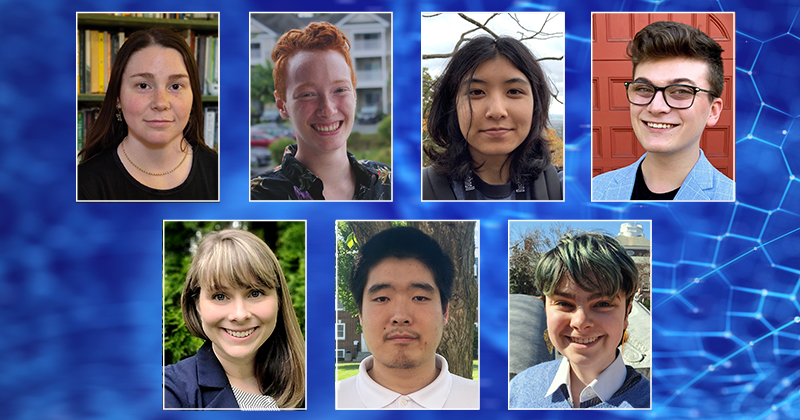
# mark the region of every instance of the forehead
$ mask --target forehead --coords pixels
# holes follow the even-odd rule
[[[589,291],[582,288],[568,275],[564,275],[556,286],[553,293],[554,295],[571,296],[578,298],[587,298],[585,299],[600,297],[604,296],[601,291]],[[624,293],[621,289],[614,298],[622,297]]]
[[[287,69],[286,73],[287,77],[286,84],[290,89],[295,86],[308,83],[321,83],[342,80],[351,81],[350,69],[343,55],[337,51],[331,50],[303,50],[290,57],[287,63]]]
[[[679,57],[644,61],[639,63],[634,70],[634,79],[638,79],[642,78],[655,84],[661,86],[673,83],[686,83],[690,81],[699,87],[708,88],[708,64],[702,60]]]
[[[186,74],[187,72],[183,57],[180,52],[174,49],[160,46],[149,46],[132,54],[129,59],[124,72],[125,75],[129,75],[143,73],[149,73],[156,74],[162,72],[170,74]]]
[[[364,291],[366,295],[369,291],[370,287],[377,284],[386,285],[397,290],[404,290],[415,284],[427,284],[431,286],[436,294],[440,293],[432,273],[425,264],[414,258],[408,258],[400,259],[391,257],[383,259],[379,262],[369,271]]]
[[[479,64],[476,68],[472,78],[481,80],[492,83],[502,83],[512,79],[520,79],[528,83],[528,79],[522,71],[518,68],[506,57],[501,54]],[[469,81],[469,74],[468,74],[463,82]]]

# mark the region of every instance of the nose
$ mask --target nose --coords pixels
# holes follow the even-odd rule
[[[486,117],[490,119],[501,119],[507,117],[506,104],[503,95],[489,95],[486,99]]]
[[[401,303],[397,303],[394,307],[394,313],[391,320],[393,325],[411,325],[411,317],[408,309],[405,304]]]
[[[231,310],[228,316],[229,321],[236,322],[240,322],[249,319],[251,315],[247,304],[244,299],[238,298],[233,300]]]
[[[672,109],[667,105],[665,95],[666,95],[665,91],[661,90],[661,91],[656,92],[651,102],[648,106],[648,110],[652,113],[666,113]]]
[[[571,318],[570,325],[573,329],[578,330],[585,329],[592,326],[593,321],[589,313],[582,307],[578,307],[573,313]]]
[[[151,105],[154,110],[162,111],[170,109],[170,104],[168,94],[166,91],[159,89],[155,89],[153,96],[152,104]]]
[[[321,95],[318,106],[318,112],[320,116],[325,117],[329,117],[335,114],[336,110],[336,106],[333,98],[329,95]]]

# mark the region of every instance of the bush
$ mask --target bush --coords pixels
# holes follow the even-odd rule
[[[385,141],[390,144],[391,142],[391,133],[392,135],[391,128],[392,130],[391,121],[391,116],[386,116],[379,124],[377,130],[378,132]]]
[[[275,166],[279,166],[282,161],[283,156],[285,148],[288,146],[296,143],[296,140],[294,138],[284,137],[277,140],[269,145],[269,149],[271,153],[273,162],[276,162]]]

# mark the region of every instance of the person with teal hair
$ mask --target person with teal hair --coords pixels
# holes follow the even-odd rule
[[[534,285],[542,294],[547,323],[543,338],[549,349],[555,348],[564,358],[529,367],[510,381],[509,404],[510,408],[650,408],[650,382],[634,369],[624,364],[619,347],[626,342],[628,321],[633,299],[639,285],[638,271],[633,260],[615,239],[598,233],[584,233],[577,235],[564,235],[557,246],[543,255],[536,267]]]

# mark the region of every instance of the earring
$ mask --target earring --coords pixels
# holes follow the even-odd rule
[[[116,110],[116,119],[119,123],[120,122],[123,120],[121,110],[122,109],[118,108]]]
[[[627,331],[627,329],[626,328],[623,332],[623,334],[621,344],[621,353],[624,354],[624,350],[625,344],[628,340],[629,338]]]
[[[550,339],[548,330],[546,329],[545,328],[543,335],[544,341],[549,353],[552,354],[554,349],[554,347]]]

